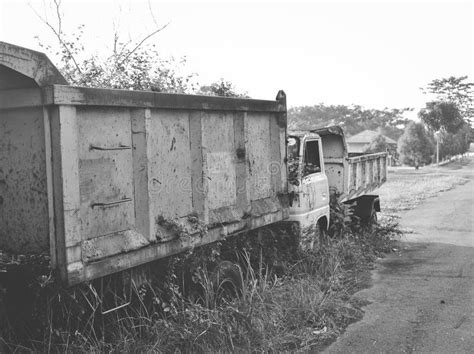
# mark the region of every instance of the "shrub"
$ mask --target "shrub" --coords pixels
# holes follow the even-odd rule
[[[434,151],[434,147],[427,134],[423,124],[414,122],[410,122],[407,126],[403,134],[398,141],[398,150],[402,163],[413,166],[417,169],[421,166],[431,162],[431,157]]]

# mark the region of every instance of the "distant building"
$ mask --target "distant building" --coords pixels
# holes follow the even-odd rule
[[[349,138],[346,140],[349,156],[356,156],[364,153],[365,151],[370,145],[375,138],[380,134],[385,140],[388,146],[389,158],[389,165],[393,165],[396,163],[397,155],[397,142],[390,138],[386,136],[375,131],[366,130]]]
[[[347,139],[346,140],[348,148],[348,152],[356,154],[364,153],[371,143],[380,133],[370,130],[366,130],[353,136]],[[397,142],[390,138],[382,134],[381,134],[385,139],[388,145],[396,150]]]

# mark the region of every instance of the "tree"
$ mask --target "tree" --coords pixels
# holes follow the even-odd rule
[[[289,128],[296,130],[305,130],[334,125],[342,125],[347,135],[353,135],[365,130],[378,130],[383,134],[395,140],[399,138],[403,132],[404,126],[408,123],[408,119],[404,118],[404,113],[413,109],[409,108],[376,110],[378,109],[366,109],[357,105],[350,106],[340,105],[328,105],[319,104],[312,106],[291,107],[288,111]]]
[[[378,134],[371,142],[368,147],[364,150],[364,154],[369,154],[383,152],[389,152],[389,164],[393,166],[399,158],[396,147],[392,144],[388,144],[386,138],[382,134]]]
[[[469,150],[470,134],[470,124],[463,119],[456,104],[452,102],[428,102],[426,108],[421,110],[418,115],[421,120],[428,126],[431,132],[435,134],[438,146],[437,153],[437,161],[444,158],[458,154],[462,154]]]
[[[417,170],[421,166],[430,162],[434,149],[432,142],[428,137],[427,133],[422,123],[410,122],[405,129],[403,134],[398,141],[398,153],[400,154],[401,162],[410,166],[414,166]]]
[[[239,93],[233,84],[229,81],[225,80],[222,77],[220,80],[215,82],[208,86],[202,86],[198,92],[198,94],[215,96],[230,97],[234,97],[249,98],[247,92]]]
[[[168,25],[158,26],[150,9],[156,28],[139,40],[130,40],[122,41],[118,32],[115,31],[112,48],[112,52],[107,55],[95,56],[83,56],[87,51],[84,46],[84,41],[82,37],[84,30],[84,25],[80,25],[75,32],[65,33],[63,29],[63,18],[60,0],[52,0],[50,4],[55,18],[54,22],[45,15],[41,16],[34,8],[35,13],[52,32],[57,41],[57,45],[45,44],[37,37],[39,44],[48,52],[56,53],[59,57],[59,69],[69,82],[74,85],[90,87],[115,88],[134,90],[148,90],[162,92],[190,93],[196,90],[194,79],[196,74],[184,75],[180,73],[187,59],[162,58],[154,45],[147,43],[150,39],[165,29]],[[60,50],[52,50],[58,46]]]
[[[418,114],[419,118],[434,132],[443,130],[449,133],[456,133],[463,125],[464,121],[456,104],[452,102],[440,101],[430,102],[426,103],[426,108],[422,109]]]
[[[382,134],[378,134],[371,142],[369,146],[364,150],[364,153],[368,154],[370,153],[385,152],[389,150],[389,146],[385,138]]]
[[[430,93],[436,95],[437,100],[439,101],[452,103],[456,105],[463,119],[469,122],[471,121],[473,114],[473,91],[474,83],[466,82],[467,76],[456,77],[450,76],[452,77],[432,80],[426,87],[421,89],[425,94]]]
[[[469,150],[470,140],[471,128],[469,124],[464,122],[459,130],[454,134],[444,131],[439,134],[440,145],[439,146],[439,157],[441,160],[455,155],[462,154]]]

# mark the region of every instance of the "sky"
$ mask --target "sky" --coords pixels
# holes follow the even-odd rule
[[[64,30],[69,31],[84,23],[85,53],[103,55],[111,50],[115,30],[125,39],[140,39],[157,27],[168,24],[165,29],[149,41],[157,46],[163,55],[186,56],[188,72],[197,72],[199,84],[208,84],[221,78],[231,81],[240,91],[247,91],[252,98],[274,99],[278,90],[285,89],[289,106],[324,104],[358,104],[370,109],[415,107],[414,115],[430,99],[419,90],[433,79],[454,76],[468,75],[471,82],[473,77],[473,15],[474,10],[472,1],[312,1],[207,1],[107,0],[86,1],[62,0]],[[0,40],[41,51],[36,36],[44,43],[55,43],[51,31],[37,16],[32,9],[54,21],[53,14],[48,6],[49,0],[0,0]],[[45,53],[55,62],[54,53]]]

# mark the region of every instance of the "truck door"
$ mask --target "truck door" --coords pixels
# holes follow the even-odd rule
[[[308,212],[319,210],[327,208],[329,195],[328,190],[328,182],[327,177],[324,172],[324,163],[322,157],[322,147],[319,139],[305,139],[303,147],[303,158],[302,181],[301,190],[303,200],[301,202],[301,206],[305,206]]]
[[[317,135],[302,137],[291,137],[288,142],[289,170],[289,181],[292,193],[295,195],[295,199],[290,208],[290,215],[289,222],[297,222],[302,229],[314,227],[319,220],[324,220],[327,226],[329,219],[329,193],[328,180],[324,170],[324,162],[322,150],[321,141]]]

